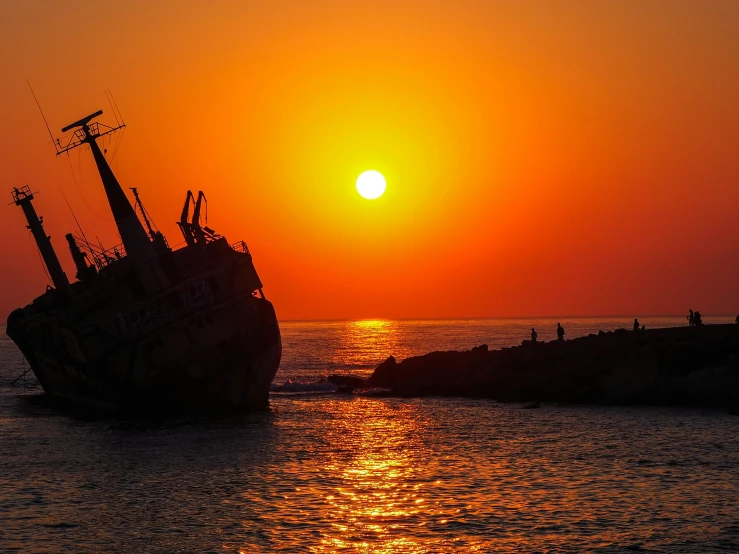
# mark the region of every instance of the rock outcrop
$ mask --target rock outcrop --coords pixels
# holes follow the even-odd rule
[[[366,386],[364,379],[355,376],[349,375],[332,374],[326,379],[330,382],[341,387],[345,387],[353,389],[358,388],[362,388]]]
[[[526,341],[520,346],[488,351],[486,344],[468,351],[434,352],[397,362],[392,356],[377,367],[368,381],[368,386],[390,388],[396,396],[426,396],[430,395],[492,398],[502,402],[542,402],[713,406],[734,409],[739,405],[739,324],[655,329],[639,332],[620,330],[564,341],[533,343]]]

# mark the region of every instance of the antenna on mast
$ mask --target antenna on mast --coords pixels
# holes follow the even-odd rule
[[[119,119],[118,115],[113,107],[112,98],[109,93],[109,89],[105,89],[105,93],[114,116],[118,125],[120,125],[121,121],[119,121]]]
[[[125,126],[125,122],[123,118],[122,114],[119,109],[110,89],[107,89],[107,93],[109,94],[110,99],[112,99],[113,105],[115,107],[115,111],[118,113],[117,118],[120,118],[121,123],[124,127]]]
[[[114,132],[125,127],[125,123],[122,122],[115,127],[111,127],[107,125],[97,122],[92,122],[93,119],[103,114],[103,110],[98,111],[64,127],[61,131],[64,133],[72,129],[77,128],[67,144],[56,151],[58,155],[78,147],[87,142],[93,141],[99,138]]]
[[[30,82],[27,78],[26,81],[33,96],[45,124],[50,137],[57,153],[57,156],[59,153],[58,146],[59,140],[54,138],[49,125],[46,119],[39,102],[31,86]]]
[[[134,264],[149,264],[151,268],[151,280],[149,284],[154,291],[165,285],[167,280],[156,262],[157,253],[151,239],[137,217],[135,211],[116,178],[97,140],[126,126],[124,122],[112,127],[93,120],[104,113],[101,109],[62,128],[62,133],[74,130],[72,135],[65,146],[58,150],[57,155],[87,144],[95,161],[113,216],[124,246],[126,254]]]

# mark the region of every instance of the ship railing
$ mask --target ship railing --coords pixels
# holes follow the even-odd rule
[[[120,244],[106,250],[102,251],[100,255],[105,266],[109,265],[109,264],[119,260],[126,256],[126,252],[123,243]]]
[[[242,240],[243,241],[238,241],[232,244],[231,248],[235,251],[250,255],[250,252],[246,243]]]
[[[11,194],[14,202],[17,203],[21,200],[27,197],[33,198],[33,194],[28,184],[23,186],[14,188]]]
[[[99,271],[126,256],[125,246],[122,243],[113,247],[106,249],[101,245],[97,246],[90,243],[82,237],[75,235],[75,239],[81,250],[87,254],[89,258]]]
[[[66,148],[71,149],[84,143],[86,139],[86,134],[84,129],[78,128],[73,134]],[[99,122],[90,122],[87,124],[88,132],[91,137],[97,137],[101,135]],[[111,128],[103,124],[104,128],[110,129]]]

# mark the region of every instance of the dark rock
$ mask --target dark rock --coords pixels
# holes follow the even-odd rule
[[[355,376],[347,375],[332,374],[326,379],[330,382],[341,387],[360,388],[366,387],[366,383],[364,379]]]
[[[739,394],[739,325],[706,325],[696,328],[651,329],[648,334],[622,330],[568,340],[536,343],[490,351],[483,345],[467,351],[435,352],[406,359],[399,363],[391,356],[376,369],[368,381],[369,386],[391,388],[393,395],[407,397],[432,395],[492,398],[502,402],[542,402],[609,404],[648,404],[728,407],[736,404]]]
[[[376,370],[379,370],[383,368],[393,368],[398,365],[397,364],[396,359],[391,354],[385,361],[380,364]]]
[[[380,386],[386,386],[384,385],[379,385],[380,382],[388,382],[392,381],[398,365],[394,357],[391,355],[375,369],[372,375],[368,380],[370,385],[375,387]]]

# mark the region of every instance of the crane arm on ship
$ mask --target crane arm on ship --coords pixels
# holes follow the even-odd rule
[[[188,246],[194,245],[195,241],[190,222],[188,220],[191,200],[194,204],[194,196],[191,190],[187,190],[186,198],[178,225]]]
[[[207,222],[207,199],[202,191],[199,191],[196,203],[194,208],[191,226],[196,242],[200,242],[205,243],[207,240],[200,223],[200,216],[203,199],[206,203],[206,224]]]

